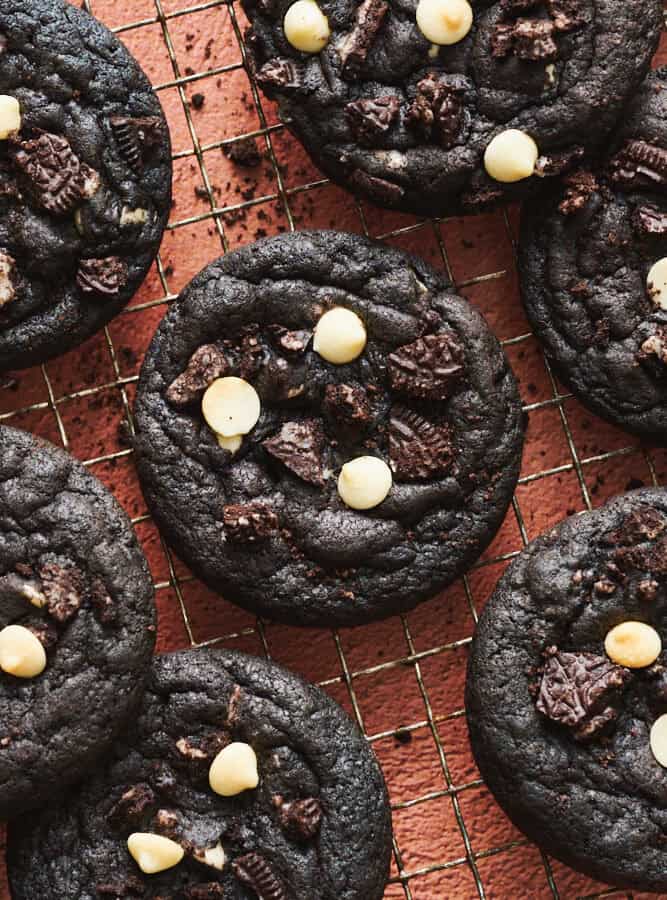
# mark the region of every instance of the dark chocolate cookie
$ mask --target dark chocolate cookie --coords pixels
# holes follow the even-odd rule
[[[523,209],[520,262],[523,300],[530,320],[558,374],[584,404],[604,418],[655,442],[667,444],[667,68],[651,74],[630,106],[604,160],[574,173],[550,196]]]
[[[47,809],[37,820],[12,825],[9,841],[9,876],[14,900],[90,900],[126,898],[192,900],[380,900],[388,876],[391,841],[391,822],[387,794],[380,769],[365,740],[341,709],[319,689],[271,662],[230,651],[196,650],[157,657],[140,716],[116,748],[108,763],[60,808]],[[146,874],[156,856],[148,853],[146,835],[163,837],[156,858],[163,869]]]
[[[666,809],[667,783],[665,728],[667,708],[667,654],[660,646],[667,636],[667,490],[645,489],[617,497],[598,510],[568,519],[528,546],[510,566],[484,610],[473,642],[466,691],[466,705],[472,747],[482,774],[499,803],[518,827],[555,857],[599,880],[642,891],[667,891]]]
[[[262,615],[295,624],[352,625],[407,610],[454,580],[480,555],[500,525],[517,479],[523,439],[523,420],[515,380],[503,352],[483,319],[466,301],[450,292],[446,278],[414,257],[354,235],[335,232],[300,232],[258,242],[228,255],[203,270],[170,309],[154,337],[142,369],[136,405],[138,468],[147,503],[169,542],[199,577],[231,600]],[[237,392],[241,417],[229,428],[214,416],[224,387]],[[335,365],[322,355],[352,359]],[[245,437],[229,437],[236,428]]]
[[[139,65],[111,32],[83,11],[61,0],[4,0],[0,5],[0,371],[35,365],[75,347],[104,325],[126,305],[141,284],[157,251],[170,210],[171,188],[171,154],[168,128],[160,105]]]
[[[278,101],[283,120],[304,144],[318,166],[335,181],[378,204],[424,215],[477,211],[502,200],[532,194],[540,180],[569,170],[612,129],[622,108],[647,71],[659,37],[663,14],[659,0],[620,4],[599,0],[476,0],[471,8],[465,0],[359,0],[242,0],[252,24],[250,44],[256,80],[269,97]],[[523,140],[513,149],[494,142],[495,165],[485,166],[486,150],[501,133],[519,131]],[[499,175],[497,150],[504,159],[505,174]],[[431,41],[455,40],[444,47]]]
[[[154,646],[155,626],[152,579],[127,517],[101,483],[64,451],[21,431],[0,426],[0,821],[49,801],[59,789],[81,778],[111,743],[138,704]]]

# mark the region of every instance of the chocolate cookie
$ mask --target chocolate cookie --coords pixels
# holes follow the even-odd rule
[[[251,24],[250,45],[256,80],[269,97],[279,102],[281,116],[328,177],[380,205],[424,215],[477,211],[502,200],[531,194],[541,180],[568,171],[611,130],[624,104],[648,70],[662,24],[662,6],[657,0],[620,4],[594,0],[476,0],[471,8],[467,0],[410,0],[401,4],[380,0],[242,0]]]
[[[4,0],[0,6],[0,371],[35,365],[75,347],[108,322],[128,303],[144,278],[157,251],[171,208],[171,155],[169,135],[162,109],[144,73],[116,37],[88,14],[60,0]]]
[[[606,419],[661,444],[667,443],[667,68],[651,74],[632,103],[604,158],[595,165],[574,172],[550,198],[530,205],[523,211],[520,253],[522,291],[527,313],[558,374],[584,404]]]
[[[146,500],[162,532],[193,571],[209,585],[253,612],[296,625],[352,625],[407,610],[454,580],[480,555],[501,523],[517,479],[523,438],[523,421],[516,385],[509,364],[482,317],[450,290],[446,278],[414,257],[354,235],[334,232],[301,232],[259,242],[226,256],[204,270],[171,307],[153,339],[142,369],[136,405],[138,468]]]
[[[472,747],[481,772],[501,806],[519,828],[555,857],[599,880],[639,891],[667,891],[667,846],[665,842],[667,779],[667,654],[661,647],[667,633],[667,490],[645,489],[617,497],[598,510],[569,518],[528,546],[510,566],[482,613],[472,648],[466,690],[466,705]]]
[[[139,702],[156,635],[152,580],[128,519],[107,490],[68,454],[21,431],[0,426],[0,820],[16,816],[51,799],[59,789],[81,778],[111,743]]]
[[[380,900],[388,876],[391,841],[391,823],[387,794],[380,769],[365,740],[340,708],[320,690],[273,663],[232,651],[196,650],[157,657],[140,716],[113,752],[109,762],[60,808],[46,809],[37,819],[12,826],[9,839],[9,876],[14,900],[96,900],[100,898],[168,898],[172,900],[314,900]]]

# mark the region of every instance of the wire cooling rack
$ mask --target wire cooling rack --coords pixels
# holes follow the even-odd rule
[[[667,484],[667,452],[646,447],[590,415],[559,385],[531,334],[519,304],[514,257],[517,215],[515,209],[474,218],[427,221],[376,210],[360,203],[322,178],[279,122],[273,105],[260,96],[246,69],[245,20],[239,7],[223,0],[189,4],[183,0],[84,0],[82,6],[109,25],[128,45],[147,70],[164,105],[174,137],[175,205],[158,261],[131,306],[85,347],[43,367],[0,380],[0,421],[32,430],[66,446],[113,489],[129,513],[152,566],[160,614],[159,649],[220,644],[270,656],[317,682],[348,709],[376,751],[388,780],[394,820],[392,872],[385,897],[430,900],[448,897],[545,898],[630,896],[586,879],[540,852],[508,824],[481,781],[468,748],[462,700],[467,650],[479,611],[505,566],[531,538],[567,514],[592,507],[617,492],[644,484]],[[163,545],[143,504],[131,461],[132,401],[141,357],[163,312],[189,278],[217,255],[264,234],[309,227],[332,227],[360,232],[415,251],[447,271],[459,290],[481,309],[502,340],[519,379],[529,426],[521,478],[508,517],[490,549],[461,583],[407,615],[356,630],[304,632],[255,619],[210,594]],[[250,170],[229,161],[252,139],[263,158]],[[0,899],[10,896],[0,882]]]

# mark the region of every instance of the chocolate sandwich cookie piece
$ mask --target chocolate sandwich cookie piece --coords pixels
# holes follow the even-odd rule
[[[417,0],[402,3],[370,0],[242,0],[251,24],[249,46],[256,80],[267,96],[278,101],[282,119],[301,141],[317,165],[336,182],[379,205],[423,215],[472,212],[534,193],[546,180],[575,168],[586,151],[598,145],[615,124],[622,108],[648,70],[662,24],[662,4],[657,0],[621,4],[594,0]]]
[[[0,372],[35,365],[75,347],[112,319],[135,294],[156,254],[169,213],[171,197],[171,154],[168,130],[161,106],[141,68],[114,35],[87,13],[61,0],[4,0],[0,7]]]
[[[62,450],[18,430],[0,426],[0,820],[15,817],[52,799],[62,788],[80,779],[106,750],[138,705],[156,637],[152,580],[128,519],[107,490],[80,464]]]
[[[607,420],[658,443],[667,444],[667,68],[651,74],[631,104],[603,159],[570,175],[550,197],[523,209],[520,261],[522,294],[528,315],[558,374],[584,404]]]
[[[518,474],[523,438],[523,421],[515,380],[504,354],[481,316],[451,291],[446,278],[412,256],[353,235],[335,232],[301,232],[258,242],[212,263],[185,289],[156,332],[142,369],[136,405],[138,469],[147,502],[162,532],[191,569],[210,586],[251,611],[297,625],[353,625],[406,610],[446,586],[469,567],[491,540],[507,509]]]
[[[483,611],[473,643],[466,688],[466,704],[471,743],[480,771],[501,806],[518,827],[551,854],[596,879],[632,890],[663,892],[667,891],[666,798],[667,786],[667,490],[644,489],[617,497],[598,510],[569,518],[529,545],[510,566]]]
[[[127,898],[188,900],[381,900],[388,875],[391,846],[391,818],[383,777],[368,744],[339,706],[321,691],[281,667],[257,658],[229,651],[197,650],[157,657],[140,714],[99,771],[60,807],[45,808],[39,815],[11,826],[7,866],[14,900],[98,900],[102,898]]]

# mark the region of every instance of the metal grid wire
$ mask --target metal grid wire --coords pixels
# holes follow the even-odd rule
[[[156,91],[177,90],[193,148],[173,154],[174,161],[189,158],[196,160],[210,210],[169,223],[168,231],[203,222],[212,222],[224,253],[230,249],[224,216],[270,201],[278,201],[288,229],[296,229],[291,203],[296,195],[312,191],[330,183],[324,178],[287,189],[277,158],[272,137],[285,128],[281,123],[269,127],[257,86],[250,77],[252,96],[261,128],[211,143],[200,142],[185,87],[203,79],[249,68],[242,28],[232,1],[212,0],[165,12],[162,0],[154,0],[155,14],[113,28],[119,36],[149,26],[159,26],[174,77],[155,86]],[[357,723],[371,745],[393,736],[400,740],[420,729],[428,730],[436,747],[440,772],[446,786],[405,801],[391,803],[394,812],[445,798],[450,801],[465,852],[454,858],[435,858],[427,865],[409,870],[403,863],[405,848],[394,835],[393,850],[397,874],[391,877],[389,885],[399,885],[406,900],[413,900],[413,883],[417,878],[468,866],[479,898],[489,897],[489,885],[484,883],[478,863],[496,855],[532,845],[525,839],[518,839],[475,852],[459,798],[465,793],[484,785],[480,778],[456,785],[448,759],[448,743],[441,738],[439,725],[465,716],[463,707],[446,714],[436,714],[422,674],[422,662],[469,645],[471,636],[418,651],[407,617],[400,616],[401,628],[409,653],[376,665],[355,670],[348,662],[339,633],[331,632],[341,673],[318,683],[326,689],[336,685],[346,688]],[[234,204],[218,205],[204,156],[211,150],[221,150],[249,137],[263,141],[275,180],[276,192]],[[371,734],[367,731],[355,688],[356,681],[403,667],[412,668],[424,708],[424,718],[395,729]],[[226,9],[242,56],[239,62],[194,73],[180,63],[169,28],[175,19],[209,10],[212,15]],[[547,359],[542,356],[551,395],[548,399],[523,406],[526,413],[548,408],[556,409],[571,459],[566,463],[523,476],[519,481],[520,486],[559,474],[575,473],[584,508],[592,509],[591,494],[583,474],[588,467],[641,454],[654,486],[660,483],[651,451],[631,444],[606,452],[584,457],[577,448],[565,403],[572,395],[560,391]],[[117,388],[122,399],[122,415],[132,432],[134,428],[127,388],[138,380],[136,376],[122,376],[118,352],[108,328],[104,329],[105,340],[114,374],[114,380],[57,396],[45,365],[40,369],[48,399],[1,413],[0,422],[10,423],[15,416],[41,411],[51,411],[64,448],[71,446],[60,406]],[[259,618],[254,626],[197,643],[182,588],[193,576],[177,576],[177,563],[166,545],[162,543],[168,566],[168,579],[155,583],[156,592],[172,590],[177,598],[188,639],[193,647],[228,642],[250,635],[257,636],[267,658],[270,654],[264,624]],[[439,226],[443,219],[418,222],[374,237],[384,241],[424,229],[433,234],[445,269],[454,284],[448,251]],[[146,309],[171,303],[176,295],[170,293],[162,258],[158,255],[157,266],[163,297],[127,308],[121,315],[136,316]],[[540,852],[548,894],[556,900],[565,896],[557,887],[549,857]],[[517,495],[511,505],[523,546],[528,542],[528,533]],[[83,460],[87,467],[131,456],[131,448]],[[487,273],[456,284],[460,288],[504,277],[508,270]],[[477,623],[477,611],[469,577],[463,577],[463,586],[472,621]],[[479,561],[472,571],[511,560],[519,550]],[[529,331],[502,341],[505,348],[523,344],[533,337]],[[630,895],[610,888],[578,900]],[[363,232],[369,234],[363,207],[354,201]],[[516,248],[507,212],[503,214],[504,224],[515,255]],[[82,7],[95,15],[95,0],[83,0]],[[146,514],[132,519],[135,526],[150,519]],[[527,896],[518,885],[514,896]],[[437,886],[434,900],[443,896]],[[129,16],[133,0],[127,0]]]

